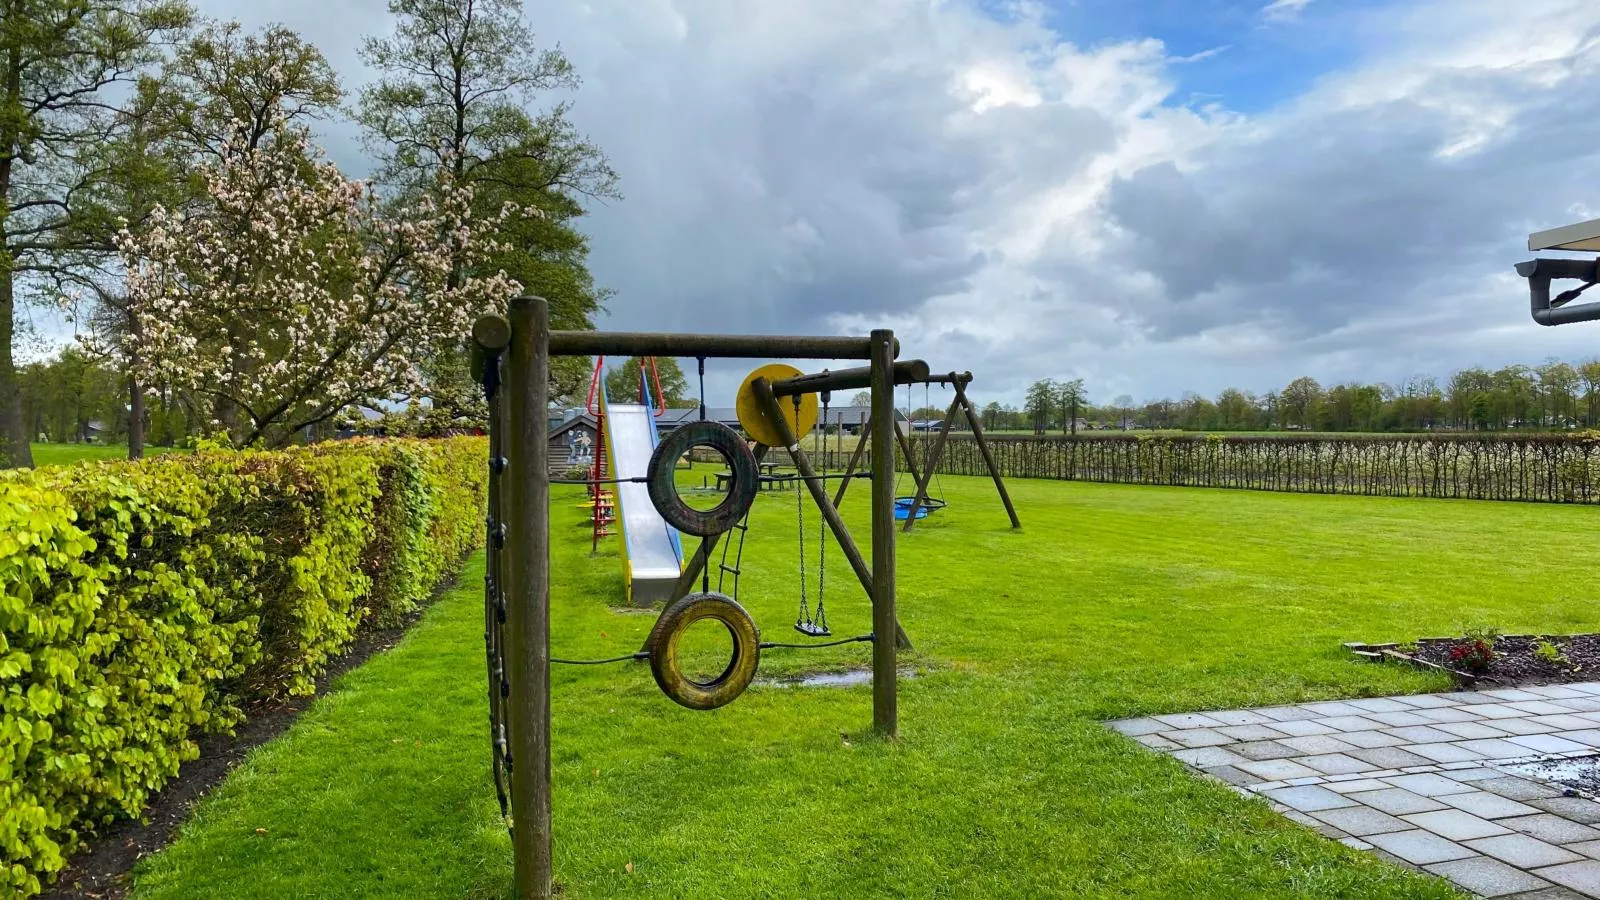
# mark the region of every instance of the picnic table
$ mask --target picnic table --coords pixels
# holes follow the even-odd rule
[[[762,473],[758,477],[758,490],[777,490],[781,491],[790,489],[798,483],[798,472],[780,472],[776,463],[760,463]],[[715,474],[717,491],[724,491],[728,489],[733,475],[731,471],[722,471]]]

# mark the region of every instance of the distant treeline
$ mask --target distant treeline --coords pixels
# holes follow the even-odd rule
[[[1600,425],[1600,358],[1575,365],[1552,359],[1539,366],[1515,365],[1495,370],[1468,368],[1457,371],[1442,383],[1429,376],[1412,377],[1400,385],[1348,383],[1325,388],[1311,377],[1299,377],[1281,389],[1258,394],[1230,387],[1211,399],[1189,391],[1177,399],[1163,398],[1140,404],[1126,394],[1104,404],[1092,404],[1080,381],[1060,382],[1045,378],[1031,386],[1022,409],[992,401],[983,407],[984,426],[991,430],[1031,430],[1037,433],[1074,431],[1071,409],[1077,405],[1076,430],[1109,428],[1178,429],[1189,431],[1255,431],[1278,430],[1371,432],[1444,430],[1566,430]],[[937,417],[942,411],[916,410]]]
[[[1589,432],[1571,435],[1456,434],[1361,437],[1178,435],[1120,435],[1085,438],[1002,435],[990,438],[991,447],[1004,477],[1303,492],[1543,502],[1600,503],[1600,435]],[[949,438],[937,471],[952,475],[988,475],[975,440],[967,435]],[[916,436],[911,443],[919,468],[934,437]],[[849,455],[830,452],[826,461],[831,468],[842,468]]]

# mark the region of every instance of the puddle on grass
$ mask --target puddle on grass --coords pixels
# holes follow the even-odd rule
[[[1511,764],[1503,764],[1495,767],[1507,772],[1544,781],[1593,795],[1600,794],[1600,754],[1578,757]]]
[[[870,684],[872,680],[872,673],[870,669],[815,673],[797,677],[766,679],[760,679],[756,683],[766,686],[779,687],[850,687]],[[899,670],[898,675],[901,680],[916,678],[915,670]]]

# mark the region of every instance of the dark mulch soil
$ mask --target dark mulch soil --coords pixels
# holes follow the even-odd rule
[[[93,900],[118,900],[126,895],[129,874],[139,859],[170,844],[195,803],[216,786],[255,748],[284,732],[313,701],[327,692],[334,679],[360,665],[373,655],[391,649],[433,601],[453,585],[453,581],[439,587],[429,602],[406,616],[399,626],[384,629],[364,628],[344,654],[329,663],[327,671],[316,681],[316,695],[245,707],[247,717],[233,735],[206,735],[198,739],[200,757],[181,766],[179,774],[151,799],[142,820],[120,820],[89,836],[54,885],[42,894],[43,900],[86,898]]]
[[[1600,677],[1600,634],[1574,635],[1518,635],[1497,637],[1493,645],[1495,658],[1486,672],[1477,673],[1479,685],[1491,682],[1496,686],[1523,684],[1542,684],[1593,680]],[[1464,642],[1465,638],[1429,638],[1418,641],[1414,657],[1453,670],[1460,667],[1450,661],[1450,650]],[[1541,640],[1554,644],[1565,658],[1564,662],[1551,663],[1536,657],[1533,652]]]

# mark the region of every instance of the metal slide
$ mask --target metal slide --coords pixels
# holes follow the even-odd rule
[[[630,605],[642,607],[669,600],[681,571],[682,551],[678,533],[661,518],[650,499],[645,483],[618,483],[615,487],[618,520],[621,526],[627,597]],[[652,407],[647,404],[615,404],[605,401],[603,389],[605,435],[613,477],[621,479],[643,477],[658,439]]]

